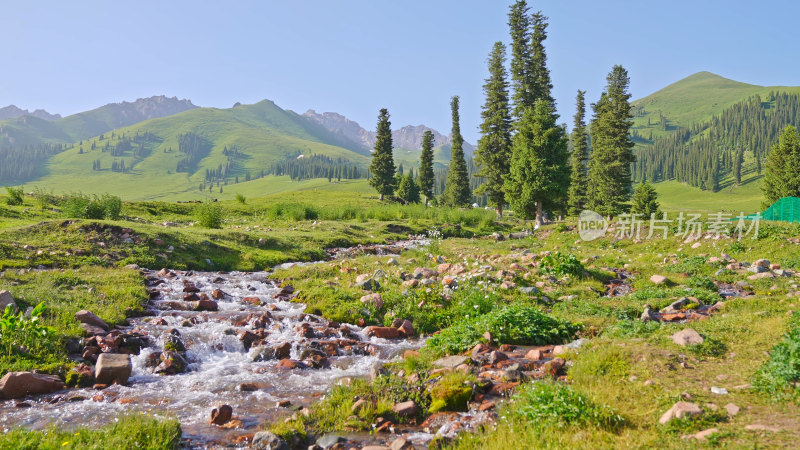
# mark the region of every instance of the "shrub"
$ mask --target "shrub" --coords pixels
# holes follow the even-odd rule
[[[44,302],[37,305],[32,311],[29,318],[21,311],[16,314],[10,304],[6,307],[0,319],[0,346],[4,356],[11,357],[18,353],[38,358],[44,358],[57,351],[55,330],[41,324],[40,318],[45,309]]]
[[[18,188],[10,187],[6,187],[7,192],[9,197],[6,199],[6,203],[11,206],[20,205],[23,203],[23,199],[24,191],[23,187],[16,187]]]
[[[452,354],[464,351],[483,341],[484,332],[489,332],[495,342],[505,344],[530,345],[544,345],[558,343],[563,343],[573,338],[576,332],[580,329],[579,325],[551,317],[546,315],[534,307],[516,304],[501,309],[495,310],[485,315],[466,319],[446,329],[429,339],[426,346],[438,354]]]
[[[566,275],[575,276],[579,276],[583,273],[584,269],[582,265],[577,258],[573,254],[565,255],[557,251],[556,253],[545,256],[542,260],[540,268],[540,273],[547,275],[552,275],[557,277],[561,277]]]
[[[770,352],[770,357],[755,374],[752,386],[757,390],[766,394],[775,401],[787,401],[800,402],[800,391],[797,386],[800,381],[800,329],[797,324],[800,315],[794,313],[790,330],[780,343],[774,346]]]
[[[200,204],[195,208],[195,218],[200,225],[206,228],[221,228],[223,216],[223,211],[221,206],[217,203],[208,201]]]
[[[109,194],[105,194],[99,197],[97,195],[91,196],[79,193],[65,195],[61,200],[61,206],[64,214],[68,217],[100,220],[104,218],[114,220],[119,219],[121,213],[122,203],[120,198]]]
[[[238,202],[241,204],[245,204],[246,202],[246,198],[243,194],[239,193],[237,193],[235,197],[237,202]]]
[[[471,386],[473,381],[472,377],[466,374],[458,372],[453,372],[446,375],[437,383],[431,388],[431,404],[429,410],[430,413],[435,413],[441,411],[463,411],[467,410],[469,400],[472,396],[473,391]]]
[[[577,425],[587,425],[597,427],[614,432],[625,424],[625,419],[610,408],[606,406],[597,405],[570,387],[552,382],[538,382],[522,386],[515,400],[504,412],[508,420],[522,422],[537,425],[554,424],[558,426]]]

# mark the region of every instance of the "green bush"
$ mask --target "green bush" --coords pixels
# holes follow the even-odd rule
[[[24,191],[23,187],[16,187],[18,188],[10,187],[6,187],[7,192],[9,197],[6,199],[6,203],[11,206],[20,205],[23,203],[23,199]]]
[[[546,256],[541,260],[540,273],[547,275],[552,275],[557,277],[561,277],[566,275],[575,276],[579,276],[583,273],[584,269],[582,265],[574,254],[565,255],[559,252],[554,253]]]
[[[100,220],[105,219],[116,220],[120,218],[122,206],[121,198],[109,194],[89,196],[81,193],[73,193],[63,197],[60,202],[63,212],[68,217]]]
[[[246,198],[243,194],[239,193],[237,193],[235,197],[237,202],[238,202],[241,204],[245,204],[246,202]]]
[[[488,331],[496,343],[505,344],[530,345],[537,345],[560,344],[568,341],[574,337],[580,326],[569,322],[551,317],[546,315],[534,307],[516,304],[492,311],[485,315],[466,319],[461,321],[433,336],[427,341],[426,346],[437,354],[453,354],[462,352],[483,341],[483,334]]]
[[[6,307],[0,319],[0,346],[3,356],[10,359],[18,355],[29,359],[44,360],[61,350],[57,346],[57,339],[55,329],[41,324],[40,319],[45,309],[45,303],[41,302],[33,310],[28,318],[23,311],[16,313],[10,304]]]
[[[800,329],[797,324],[800,314],[794,313],[790,330],[780,343],[772,348],[769,358],[755,374],[752,386],[757,390],[766,394],[775,401],[791,401],[800,404],[800,390],[797,385],[800,381]]]
[[[610,431],[616,431],[625,424],[625,419],[610,408],[606,406],[597,405],[568,386],[550,382],[538,382],[521,386],[514,402],[503,411],[508,421],[539,425],[554,424],[559,426],[578,425],[584,425],[593,426]]]
[[[222,227],[223,213],[222,206],[215,202],[208,201],[200,204],[195,208],[195,217],[197,221],[202,227],[218,229]]]

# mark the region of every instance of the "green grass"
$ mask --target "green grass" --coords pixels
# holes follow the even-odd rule
[[[97,429],[83,428],[68,430],[53,427],[43,431],[39,431],[16,428],[0,434],[0,449],[13,449],[17,450],[28,449],[82,449],[121,449],[125,448],[160,449],[174,449],[179,447],[181,432],[178,420],[168,419],[156,419],[132,414],[120,416],[114,424]]]

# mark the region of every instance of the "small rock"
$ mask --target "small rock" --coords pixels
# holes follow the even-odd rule
[[[504,353],[500,351],[493,351],[490,353],[489,360],[489,364],[494,365],[502,361],[508,360],[508,356]]]
[[[762,424],[752,424],[745,426],[746,431],[747,430],[754,431],[762,431],[779,432],[780,430],[779,428],[767,426]]]
[[[711,388],[711,392],[718,395],[724,395],[728,394],[728,393],[727,389],[713,386]]]
[[[357,414],[362,410],[369,405],[369,404],[370,403],[363,399],[359,399],[352,405],[351,410],[352,413]]]
[[[385,263],[390,266],[395,266],[399,264],[398,260],[395,258],[391,258]]]
[[[0,379],[0,398],[7,399],[11,399],[23,397],[29,395],[44,394],[60,390],[64,388],[64,384],[59,377],[52,375],[39,374],[30,372],[9,372]]]
[[[469,358],[465,356],[454,355],[441,358],[433,362],[432,365],[436,367],[448,369],[453,369],[458,366],[467,362]]]
[[[378,309],[383,308],[383,302],[382,297],[380,293],[373,293],[362,296],[360,299],[361,303],[367,305],[371,305]]]
[[[375,337],[385,339],[397,339],[401,337],[400,331],[397,328],[387,327],[370,326],[364,329],[365,333],[368,337]]]
[[[345,441],[345,438],[337,434],[331,433],[327,433],[322,436],[316,441],[316,445],[324,449],[329,449],[333,447],[337,444]]]
[[[403,437],[399,437],[393,441],[390,446],[390,450],[406,450],[414,448],[412,444]]]
[[[732,403],[729,403],[725,405],[726,412],[727,410],[728,415],[732,417],[737,415],[740,411],[740,407]]]
[[[701,344],[705,341],[696,330],[688,328],[683,330],[672,335],[672,339],[675,344],[682,346]]]
[[[202,299],[196,302],[195,311],[218,311],[218,305],[216,301],[208,299]]]
[[[224,425],[229,422],[232,418],[232,407],[226,404],[212,410],[209,421],[209,424],[212,424],[220,426]]]
[[[525,358],[533,361],[537,361],[542,359],[542,351],[537,349],[532,349],[526,353]]]
[[[660,275],[652,275],[650,279],[651,282],[658,285],[664,284],[667,280],[666,276]]]
[[[699,432],[691,436],[694,438],[700,441],[706,441],[708,436],[709,436],[720,431],[716,428],[711,428]]]
[[[252,446],[253,449],[262,450],[289,450],[289,446],[287,442],[273,433],[266,431],[256,433],[253,437]]]
[[[14,310],[18,309],[18,308],[11,294],[8,290],[0,290],[0,314],[4,311],[7,306],[11,305]]]
[[[413,324],[408,320],[403,320],[399,327],[397,327],[398,330],[401,334],[402,335],[407,338],[413,337],[414,333],[414,331]]]
[[[410,417],[414,416],[419,413],[419,408],[414,401],[405,401],[407,402],[398,403],[393,406],[394,413],[400,416]]]
[[[93,313],[87,310],[81,310],[75,313],[75,319],[81,323],[86,324],[103,329],[103,330],[108,331],[109,329],[109,325]],[[0,298],[2,295],[0,292]]]
[[[702,414],[702,409],[696,404],[683,401],[679,401],[673,405],[670,409],[663,414],[659,420],[659,423],[663,425],[675,418],[692,417]]]

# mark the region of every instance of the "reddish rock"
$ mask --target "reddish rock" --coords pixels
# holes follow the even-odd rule
[[[542,356],[542,351],[538,349],[532,349],[526,353],[525,358],[530,360],[533,361],[537,361],[542,359],[543,355]]]
[[[43,394],[60,390],[64,388],[64,384],[57,376],[33,373],[31,372],[9,372],[0,379],[0,398],[7,399],[11,399],[23,397],[28,395]]]
[[[219,289],[214,289],[214,291],[212,291],[211,297],[216,300],[219,300],[225,297],[226,294],[222,291]]]
[[[259,297],[251,296],[247,296],[249,297],[245,297],[242,299],[242,303],[250,304],[251,305],[258,306],[262,303],[260,298]]]
[[[213,409],[210,416],[209,423],[210,424],[221,426],[231,421],[232,417],[232,407],[228,405],[223,405],[218,408]]]
[[[93,313],[87,310],[81,310],[75,313],[75,319],[84,324],[90,325],[101,329],[107,331],[109,330],[109,325]]]
[[[132,372],[132,365],[130,355],[104,353],[98,356],[97,363],[95,367],[95,378],[98,384],[126,384]]]
[[[287,359],[290,357],[291,347],[291,343],[288,342],[275,347],[275,358],[283,360],[283,359]]]
[[[165,319],[161,317],[159,317],[151,319],[149,323],[153,325],[160,325],[165,326],[168,324],[166,320]]]
[[[410,358],[419,356],[419,351],[415,350],[406,350],[403,354],[403,358]]]
[[[365,334],[369,337],[375,337],[385,339],[397,339],[401,337],[401,333],[398,329],[390,327],[386,327],[370,326],[365,329]]]
[[[401,324],[397,328],[401,335],[402,335],[408,338],[412,337],[414,334],[414,329],[412,323],[408,320],[403,320]]]
[[[491,410],[495,408],[495,403],[494,403],[490,401],[484,401],[479,405],[478,410],[482,412]]]
[[[299,361],[288,359],[281,359],[277,365],[278,368],[290,370],[299,368],[300,369],[304,369],[308,367],[305,364]]]
[[[200,300],[199,296],[195,293],[188,293],[190,294],[186,294],[183,298],[183,301],[190,302],[192,302]]]
[[[489,360],[489,364],[494,365],[498,363],[499,362],[504,361],[508,359],[508,356],[504,353],[500,351],[493,351],[490,353]]]
[[[409,417],[413,417],[419,413],[419,408],[414,401],[405,401],[407,402],[398,403],[393,406],[394,413],[400,416]]]
[[[238,336],[240,340],[243,343],[245,350],[249,350],[253,344],[262,337],[250,331],[244,331]]]
[[[565,365],[565,360],[561,358],[554,358],[553,360],[549,361],[542,366],[542,370],[546,373],[554,377],[556,377]]]
[[[218,311],[218,306],[217,302],[209,299],[202,299],[196,302],[195,309],[197,311]]]

